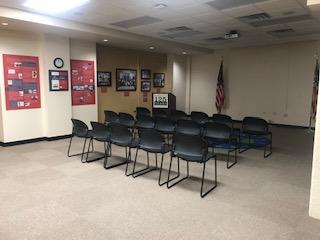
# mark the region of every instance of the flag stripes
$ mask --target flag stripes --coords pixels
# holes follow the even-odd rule
[[[224,105],[225,97],[224,89],[223,78],[223,62],[222,60],[219,71],[217,86],[216,91],[216,103],[215,101],[216,108],[218,113],[221,113],[221,111]]]
[[[315,69],[314,78],[313,89],[312,100],[312,104],[311,116],[315,121],[317,110],[317,100],[318,96],[319,78],[319,62],[317,58],[317,60]]]

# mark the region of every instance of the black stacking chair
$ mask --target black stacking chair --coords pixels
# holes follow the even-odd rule
[[[168,117],[167,116],[166,110],[165,112],[163,109],[153,109],[152,114],[153,118],[161,118],[159,117],[164,118]]]
[[[105,122],[107,125],[110,124],[115,123],[119,123],[119,116],[116,112],[112,111],[104,111],[105,115]]]
[[[124,113],[120,112],[119,115],[119,122],[122,126],[123,125],[127,127],[131,130],[134,128],[135,124],[135,120],[133,116],[127,113]]]
[[[173,120],[175,122],[179,121],[180,120],[187,120],[189,119],[188,115],[184,112],[179,110],[173,110],[171,113],[170,117],[172,121]]]
[[[209,117],[206,113],[202,112],[192,111],[190,115],[191,119],[192,120],[197,123],[201,125],[203,125],[207,123],[208,122],[210,122],[210,118]]]
[[[161,163],[159,176],[158,183],[160,187],[168,182],[161,182],[162,169],[163,165],[164,157],[165,154],[171,151],[171,147],[165,143],[164,139],[161,134],[157,130],[153,129],[143,129],[139,130],[139,143],[136,152],[133,169],[133,175],[132,175],[134,178],[158,169],[158,154],[161,154]],[[135,170],[137,161],[138,153],[140,149],[146,152],[147,154],[147,167],[143,169],[137,171]],[[156,166],[154,167],[150,167],[149,153],[154,153],[155,155]]]
[[[175,185],[189,177],[189,162],[194,162],[198,163],[203,164],[203,168],[201,185],[200,196],[203,198],[217,186],[217,167],[216,154],[208,152],[208,148],[205,141],[199,136],[187,135],[178,133],[174,137],[174,143],[170,161],[168,177],[167,183],[167,187],[170,188]],[[214,158],[215,170],[214,185],[210,189],[205,192],[203,191],[203,187],[205,176],[205,170],[207,161]],[[181,160],[185,160],[187,164],[187,173],[186,177],[181,178],[170,185],[170,183],[173,179],[170,178],[171,173],[172,161],[173,157],[177,157],[178,169],[178,174],[175,178],[180,175],[180,169],[179,165]]]
[[[137,107],[136,109],[136,113],[137,117],[139,115],[151,116],[151,114],[150,110],[144,107]]]
[[[177,123],[175,130],[176,135],[178,133],[188,135],[198,136],[201,135],[201,126],[197,123],[191,120],[179,120]]]
[[[248,150],[249,149],[256,149],[263,148],[264,150],[264,156],[265,158],[271,155],[272,153],[272,132],[269,131],[269,127],[267,122],[263,119],[255,117],[246,117],[243,119],[240,140],[240,147],[239,152],[241,153]]]
[[[155,123],[152,117],[144,115],[137,115],[137,118],[135,126],[138,129],[153,129],[155,125]]]
[[[87,163],[100,160],[107,157],[107,155],[111,155],[110,151],[112,150],[107,148],[107,147],[110,140],[110,132],[109,127],[104,124],[97,122],[91,122],[92,129],[90,139],[89,145],[92,144],[92,147],[94,141],[102,142],[104,145],[104,151],[103,156],[98,157],[91,159],[89,159],[89,148],[86,155],[86,161]]]
[[[81,162],[85,162],[83,160],[83,158],[85,151],[87,140],[90,139],[91,135],[91,131],[89,130],[87,125],[82,121],[77,119],[71,119],[73,126],[72,133],[71,135],[67,153],[68,157],[79,156],[81,155]],[[80,153],[74,154],[70,154],[71,147],[72,143],[72,141],[74,137],[76,137],[84,139],[84,143],[83,145],[82,152]],[[88,151],[90,151],[90,143],[89,141]],[[92,146],[92,152],[93,150],[93,144]]]
[[[170,135],[171,137],[174,133],[175,129],[175,124],[171,119],[167,118],[159,117],[160,118],[156,118],[155,125],[155,129],[158,131],[162,134],[166,136],[167,138],[168,143],[170,143]]]
[[[205,139],[207,142],[208,147],[214,148],[213,149],[213,153],[215,148],[222,149],[224,149],[228,151],[227,162],[227,168],[229,169],[237,163],[237,152],[238,146],[237,139],[233,138],[232,133],[232,128],[222,123],[207,123],[205,126],[203,135]],[[230,163],[230,153],[234,151],[234,161],[231,165]]]
[[[232,129],[232,135],[235,137],[240,138],[240,129],[234,127],[233,120],[229,115],[221,114],[213,114],[212,118],[212,122],[217,123],[225,124],[226,125],[230,128]]]
[[[104,167],[105,169],[109,169],[122,165],[127,164],[125,173],[127,177],[128,176],[132,175],[132,173],[128,174],[128,168],[129,164],[131,161],[131,150],[132,148],[136,148],[138,144],[135,140],[132,133],[130,131],[127,127],[119,124],[111,124],[110,127],[110,137],[109,146],[108,148],[111,152],[111,145],[113,144],[120,147],[124,147],[125,149],[125,161],[111,165],[108,165],[108,154],[104,162]]]

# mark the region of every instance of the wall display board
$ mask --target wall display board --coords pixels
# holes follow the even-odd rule
[[[153,108],[159,108],[168,109],[169,107],[169,95],[168,93],[164,93],[158,94],[159,93],[154,93],[153,96]]]
[[[110,72],[106,72],[98,71],[97,74],[97,85],[98,87],[103,86],[111,86],[112,84],[112,73]]]
[[[71,60],[71,73],[72,95],[72,106],[81,105],[86,105],[95,104],[95,83],[94,78],[95,74],[94,65],[94,61],[76,60]]]
[[[9,110],[27,109],[40,108],[41,106],[40,88],[39,67],[39,61],[38,57],[30,56],[13,55],[3,54],[4,76],[5,95],[6,101],[6,109]]]
[[[67,91],[69,90],[68,83],[68,71],[53,70],[49,70],[49,85],[50,91]]]

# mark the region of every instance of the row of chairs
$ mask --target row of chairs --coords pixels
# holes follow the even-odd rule
[[[206,125],[214,128],[214,130],[211,137],[221,142],[218,144],[214,143],[212,147],[229,149],[231,146],[233,150],[235,143],[239,153],[242,153],[250,149],[258,149],[263,148],[265,158],[272,154],[272,134],[269,130],[269,125],[264,119],[253,117],[245,117],[242,122],[241,128],[235,128],[233,119],[230,116],[222,114],[215,114],[210,118],[206,113],[193,111],[190,115],[188,115],[182,111],[172,111],[169,117],[164,110],[154,108],[152,116],[150,111],[145,108],[136,108],[136,119],[131,115],[127,113],[120,113],[118,114],[112,111],[105,111],[105,124],[116,123],[124,125],[132,129],[152,129],[154,128],[166,136],[167,136],[168,142],[170,137],[174,133],[176,126],[179,121],[185,121],[185,125],[191,125],[185,129],[192,132],[186,134],[193,134],[192,129],[196,129],[200,127],[204,129]],[[232,138],[232,146],[229,143]],[[212,123],[216,123],[212,127]]]
[[[167,185],[168,189],[189,177],[189,162],[194,162],[203,164],[203,168],[200,193],[201,197],[205,197],[210,192],[217,186],[217,163],[216,155],[208,150],[207,142],[202,137],[199,131],[197,135],[185,133],[185,125],[181,122],[178,126],[174,135],[173,145],[170,145],[165,142],[164,136],[160,132],[153,128],[138,128],[138,136],[126,126],[119,123],[110,123],[107,125],[96,122],[91,122],[92,130],[89,130],[88,126],[83,122],[76,119],[72,119],[73,125],[73,131],[68,150],[68,156],[81,155],[82,162],[90,162],[104,159],[104,168],[109,169],[126,164],[125,176],[134,176],[134,178],[155,170],[159,170],[159,175],[158,182],[159,186]],[[206,165],[209,159],[214,159],[215,170],[214,181],[213,185],[208,190],[204,191],[204,184]],[[109,165],[109,159],[112,155],[112,145],[116,145],[125,149],[125,160],[119,163]],[[70,152],[72,140],[75,136],[85,139],[81,153],[71,155]],[[90,159],[89,155],[94,151],[93,145],[93,141],[103,142],[104,146],[104,152],[102,157]],[[138,150],[144,150],[147,154],[147,167],[137,170]],[[163,168],[164,154],[170,153],[170,160],[167,178],[163,181]],[[180,177],[180,160],[186,161],[187,167],[187,173],[185,177]],[[176,174],[172,177],[172,164],[174,156],[177,160],[177,169]],[[151,168],[149,154],[155,154],[155,166]],[[136,149],[135,157],[133,162],[131,155],[132,149]],[[160,169],[158,166],[158,153],[161,157]],[[129,171],[129,165],[133,163],[132,171]],[[86,152],[86,143],[89,138],[89,143]]]

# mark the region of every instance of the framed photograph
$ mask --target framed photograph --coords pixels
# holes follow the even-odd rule
[[[147,69],[142,69],[141,72],[141,79],[151,79],[151,70]]]
[[[157,88],[161,88],[165,86],[165,74],[163,73],[154,73],[153,83],[153,87]]]
[[[68,77],[68,71],[54,70],[49,70],[49,90],[52,91],[67,91],[69,90]]]
[[[98,71],[97,74],[97,84],[98,88],[100,86],[111,86],[112,84],[112,73],[110,72],[106,72]]]
[[[119,91],[136,91],[136,83],[137,71],[132,69],[116,69],[116,90]]]
[[[142,80],[141,83],[141,92],[150,92],[151,90],[151,82],[148,80]]]

